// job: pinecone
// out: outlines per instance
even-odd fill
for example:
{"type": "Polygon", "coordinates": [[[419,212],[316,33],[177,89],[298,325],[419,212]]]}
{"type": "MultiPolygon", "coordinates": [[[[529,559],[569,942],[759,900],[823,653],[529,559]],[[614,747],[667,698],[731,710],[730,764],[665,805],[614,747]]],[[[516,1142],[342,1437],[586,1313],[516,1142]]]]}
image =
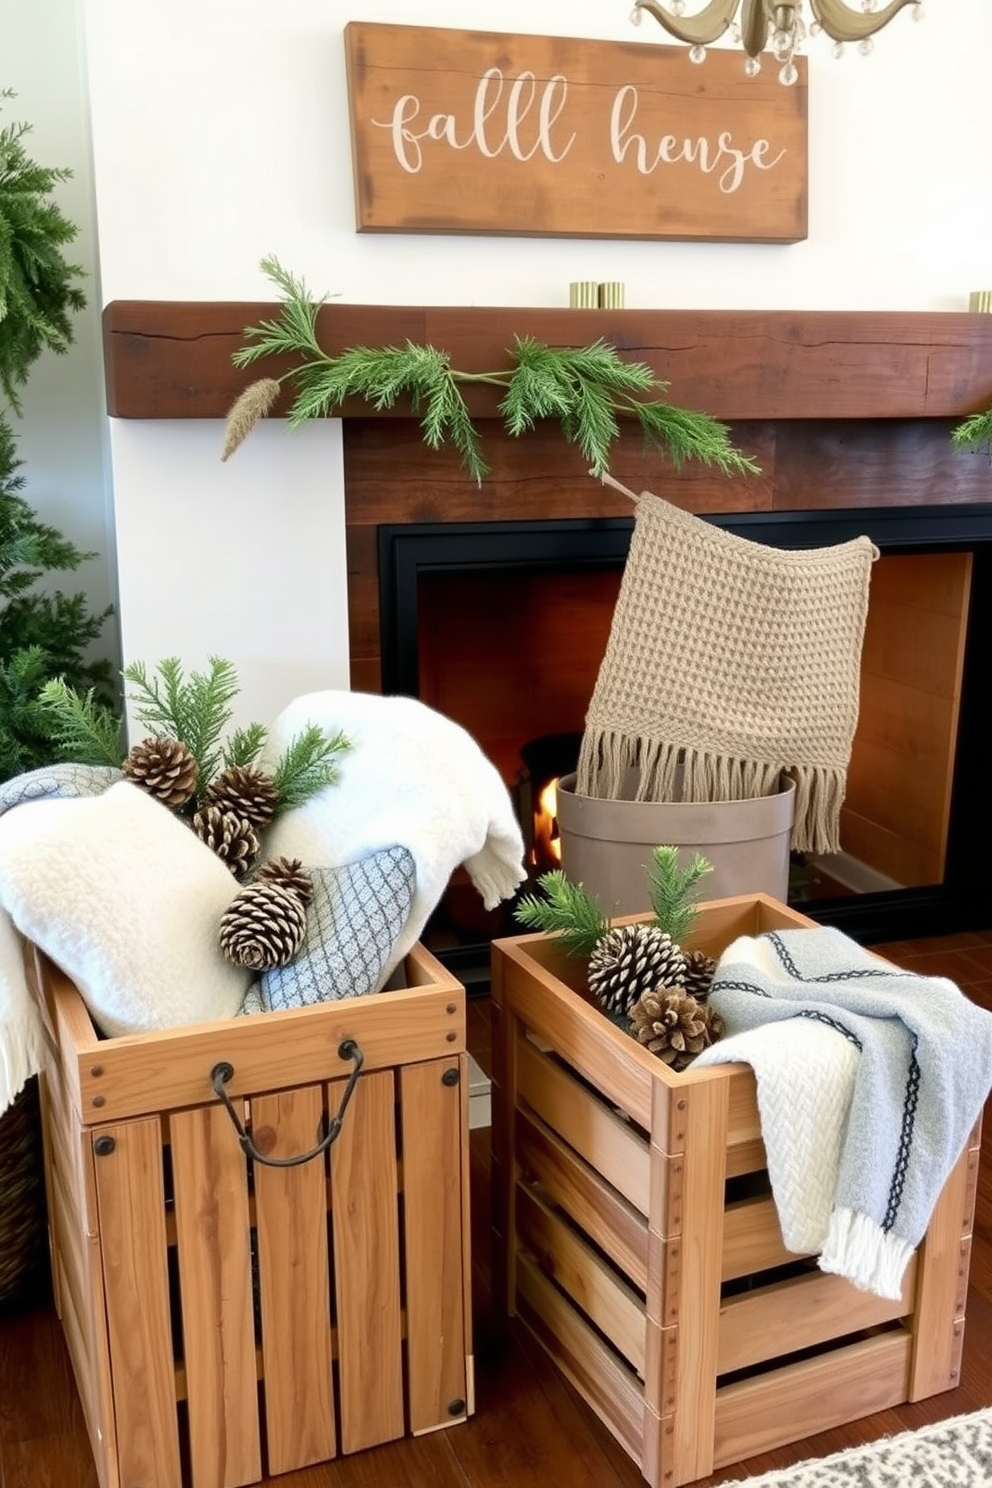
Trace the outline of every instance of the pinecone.
{"type": "Polygon", "coordinates": [[[699,950],[686,952],[686,970],[682,985],[687,993],[702,1003],[708,997],[716,967],[716,962],[714,958],[699,950]]]}
{"type": "Polygon", "coordinates": [[[301,948],[306,932],[307,914],[305,905],[297,894],[282,884],[263,880],[251,882],[239,891],[221,918],[219,934],[220,947],[226,958],[238,965],[259,971],[288,964],[301,948]]]}
{"type": "Polygon", "coordinates": [[[203,795],[203,804],[212,805],[233,813],[256,827],[264,827],[271,821],[279,801],[279,792],[272,777],[251,766],[230,766],[209,783],[203,795]]]}
{"type": "Polygon", "coordinates": [[[626,1015],[643,992],[662,986],[681,985],[685,972],[685,956],[667,933],[652,925],[640,923],[611,928],[597,943],[590,956],[588,970],[588,986],[599,1005],[609,1016],[626,1015]]]}
{"type": "Polygon", "coordinates": [[[313,884],[310,875],[305,871],[300,860],[282,856],[277,858],[267,860],[256,867],[252,879],[253,883],[265,882],[278,884],[292,892],[305,904],[309,903],[313,892],[313,884]]]}
{"type": "Polygon", "coordinates": [[[259,840],[251,823],[239,817],[235,813],[221,810],[218,806],[208,805],[199,807],[192,819],[192,827],[199,839],[225,862],[236,878],[243,878],[251,866],[259,850],[259,840]]]}
{"type": "Polygon", "coordinates": [[[159,736],[145,739],[131,748],[122,765],[123,775],[171,809],[178,809],[193,797],[197,785],[198,765],[192,753],[182,741],[168,736],[159,736]]]}
{"type": "Polygon", "coordinates": [[[722,1035],[723,1023],[717,1014],[679,987],[645,992],[631,1009],[631,1024],[638,1041],[676,1071],[685,1069],[695,1057],[722,1035]]]}

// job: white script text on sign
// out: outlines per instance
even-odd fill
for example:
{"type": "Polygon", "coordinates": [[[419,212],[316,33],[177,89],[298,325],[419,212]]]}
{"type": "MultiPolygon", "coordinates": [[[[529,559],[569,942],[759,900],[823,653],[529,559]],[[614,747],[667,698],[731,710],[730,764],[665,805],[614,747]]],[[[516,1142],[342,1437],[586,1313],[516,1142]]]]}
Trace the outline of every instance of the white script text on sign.
{"type": "Polygon", "coordinates": [[[746,78],[737,53],[714,51],[703,68],[691,66],[682,47],[352,23],[345,27],[358,229],[370,231],[457,232],[789,242],[806,235],[807,134],[805,85],[786,90],[775,79],[746,78]]]}

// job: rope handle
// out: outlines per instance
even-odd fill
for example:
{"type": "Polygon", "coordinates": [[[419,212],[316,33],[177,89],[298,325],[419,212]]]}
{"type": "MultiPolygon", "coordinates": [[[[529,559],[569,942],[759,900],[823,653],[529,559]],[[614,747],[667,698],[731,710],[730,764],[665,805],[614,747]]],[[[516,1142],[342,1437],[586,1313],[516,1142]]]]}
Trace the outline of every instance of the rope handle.
{"type": "Polygon", "coordinates": [[[352,1059],[353,1065],[337,1114],[329,1121],[326,1133],[316,1146],[309,1151],[285,1158],[268,1157],[257,1149],[237,1113],[225,1087],[235,1074],[233,1065],[226,1061],[218,1062],[212,1069],[210,1078],[215,1094],[225,1107],[236,1130],[239,1143],[248,1158],[262,1164],[275,1167],[289,1167],[303,1164],[327,1151],[340,1133],[345,1114],[364,1062],[364,1056],[356,1041],[349,1039],[340,1044],[337,1052],[340,1059],[352,1059]]]}

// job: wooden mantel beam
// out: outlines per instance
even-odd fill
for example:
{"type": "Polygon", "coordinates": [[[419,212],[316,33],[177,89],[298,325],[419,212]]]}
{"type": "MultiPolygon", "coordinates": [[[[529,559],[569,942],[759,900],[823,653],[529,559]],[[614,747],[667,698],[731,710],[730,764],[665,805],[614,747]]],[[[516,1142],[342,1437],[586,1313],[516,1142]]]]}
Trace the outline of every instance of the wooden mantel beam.
{"type": "MultiPolygon", "coordinates": [[[[669,385],[672,402],[728,420],[958,418],[992,405],[992,315],[950,312],[599,310],[484,307],[369,306],[331,303],[322,307],[317,328],[322,345],[332,354],[354,345],[429,343],[449,353],[453,365],[470,372],[506,367],[505,351],[516,335],[528,335],[556,346],[582,346],[602,336],[632,359],[646,362],[669,385]]],[[[279,313],[275,302],[130,301],[109,302],[103,314],[108,413],[115,417],[142,419],[222,418],[251,378],[285,370],[276,363],[259,363],[247,373],[232,367],[232,354],[245,343],[244,328],[279,313]]],[[[494,416],[498,398],[492,390],[473,389],[468,401],[474,417],[494,416]]],[[[344,415],[369,417],[373,411],[358,401],[343,409],[344,415]]],[[[286,413],[286,400],[274,412],[286,413]]]]}

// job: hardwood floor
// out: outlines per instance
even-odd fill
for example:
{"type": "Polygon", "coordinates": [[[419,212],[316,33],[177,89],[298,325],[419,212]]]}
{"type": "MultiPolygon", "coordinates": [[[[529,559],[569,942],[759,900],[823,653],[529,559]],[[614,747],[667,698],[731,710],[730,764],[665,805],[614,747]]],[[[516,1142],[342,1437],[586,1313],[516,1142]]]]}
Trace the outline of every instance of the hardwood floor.
{"type": "MultiPolygon", "coordinates": [[[[546,1488],[549,1482],[567,1483],[569,1488],[637,1488],[643,1481],[637,1468],[518,1324],[503,1325],[494,1314],[489,1288],[489,1131],[472,1133],[472,1182],[476,1379],[476,1415],[465,1425],[396,1443],[267,1481],[285,1488],[546,1488]]],[[[0,1488],[97,1488],[97,1479],[59,1323],[49,1302],[0,1321],[0,1488]]],[[[699,1482],[703,1488],[992,1404],[992,1112],[987,1109],[977,1201],[961,1384],[958,1388],[915,1405],[901,1406],[740,1464],[699,1482]]],[[[933,940],[890,944],[883,949],[895,962],[923,973],[950,976],[976,1002],[992,1011],[992,932],[975,932],[933,940]]],[[[472,999],[469,1009],[469,1046],[484,1069],[490,1056],[487,1000],[472,999]]]]}

